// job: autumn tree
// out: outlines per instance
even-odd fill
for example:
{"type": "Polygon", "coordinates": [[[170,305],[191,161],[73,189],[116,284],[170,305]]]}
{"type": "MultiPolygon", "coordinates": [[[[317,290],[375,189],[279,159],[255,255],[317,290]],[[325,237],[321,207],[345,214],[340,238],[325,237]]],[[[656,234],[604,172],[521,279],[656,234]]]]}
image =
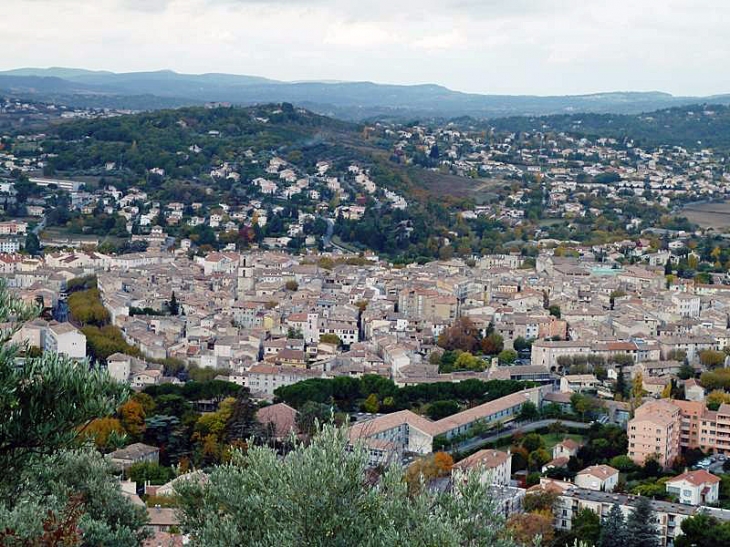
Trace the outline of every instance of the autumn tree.
{"type": "Polygon", "coordinates": [[[81,437],[93,441],[96,447],[100,450],[105,451],[122,447],[126,435],[125,431],[118,419],[110,417],[103,418],[98,418],[94,420],[81,430],[81,437]]]}
{"type": "Polygon", "coordinates": [[[145,431],[145,423],[146,413],[141,403],[134,399],[130,399],[121,406],[118,413],[120,417],[121,424],[125,431],[132,437],[139,440],[145,431]]]}
{"type": "Polygon", "coordinates": [[[553,526],[553,516],[552,511],[542,510],[529,513],[518,513],[513,515],[507,520],[506,527],[512,534],[514,540],[520,545],[527,547],[535,545],[537,538],[541,538],[541,544],[548,545],[553,541],[555,534],[553,526]]]}
{"type": "Polygon", "coordinates": [[[480,335],[479,331],[471,319],[467,317],[459,317],[453,325],[444,330],[439,336],[438,341],[438,345],[445,350],[460,350],[472,353],[478,348],[480,335]]]}
{"type": "Polygon", "coordinates": [[[716,368],[722,366],[725,361],[725,356],[724,352],[717,351],[708,349],[700,352],[700,361],[702,365],[710,369],[716,368]]]}

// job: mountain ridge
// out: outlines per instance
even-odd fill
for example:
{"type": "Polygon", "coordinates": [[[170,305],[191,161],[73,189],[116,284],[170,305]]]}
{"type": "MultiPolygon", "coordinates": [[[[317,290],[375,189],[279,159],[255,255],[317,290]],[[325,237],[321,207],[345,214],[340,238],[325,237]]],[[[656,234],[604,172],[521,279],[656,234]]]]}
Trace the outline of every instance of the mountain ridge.
{"type": "Polygon", "coordinates": [[[427,83],[406,85],[377,83],[368,81],[280,81],[257,76],[220,73],[184,74],[169,70],[120,73],[64,67],[22,68],[0,72],[0,90],[47,100],[81,103],[92,98],[96,103],[125,104],[125,97],[139,109],[139,96],[155,96],[161,105],[193,105],[214,102],[248,105],[272,102],[291,102],[324,114],[352,120],[361,120],[373,117],[456,117],[465,115],[483,118],[493,118],[518,115],[544,115],[586,112],[625,114],[635,114],[669,107],[711,102],[730,105],[730,94],[719,94],[706,97],[691,97],[677,96],[661,91],[614,91],[575,95],[518,95],[470,93],[453,90],[439,84],[427,83]]]}

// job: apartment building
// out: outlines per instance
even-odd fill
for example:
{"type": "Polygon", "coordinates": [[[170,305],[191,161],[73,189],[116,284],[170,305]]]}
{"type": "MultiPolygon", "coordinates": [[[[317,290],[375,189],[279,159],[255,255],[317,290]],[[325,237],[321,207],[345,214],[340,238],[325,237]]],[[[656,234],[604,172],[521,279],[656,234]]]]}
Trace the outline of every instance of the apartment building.
{"type": "Polygon", "coordinates": [[[659,453],[666,462],[667,457],[678,454],[680,449],[691,448],[698,448],[706,452],[730,454],[730,405],[724,404],[716,411],[709,411],[701,401],[662,400],[646,403],[636,410],[636,417],[628,423],[629,445],[629,455],[637,462],[643,462],[654,439],[654,448],[660,447],[659,453]],[[669,424],[673,426],[679,425],[679,435],[675,438],[676,449],[662,451],[664,439],[669,438],[669,424]],[[652,428],[662,430],[662,434],[651,433],[652,428]],[[678,413],[675,423],[675,412],[669,409],[673,406],[678,413]],[[661,410],[657,411],[657,404],[661,404],[661,410]],[[657,445],[656,438],[662,439],[657,445]]]}
{"type": "Polygon", "coordinates": [[[668,401],[663,399],[648,402],[636,409],[634,418],[628,422],[628,431],[629,441],[628,454],[636,464],[643,465],[648,458],[654,458],[664,467],[670,467],[679,454],[680,446],[680,438],[681,420],[679,407],[668,401]]]}
{"type": "MultiPolygon", "coordinates": [[[[570,530],[573,518],[583,509],[589,509],[602,518],[606,516],[615,503],[619,506],[625,517],[630,514],[639,497],[578,488],[570,485],[560,495],[554,509],[556,528],[560,530],[570,530]]],[[[682,521],[703,511],[724,522],[730,521],[730,511],[699,506],[650,500],[655,514],[655,524],[659,532],[658,537],[661,547],[671,547],[678,536],[682,534],[681,527],[682,521]]]]}

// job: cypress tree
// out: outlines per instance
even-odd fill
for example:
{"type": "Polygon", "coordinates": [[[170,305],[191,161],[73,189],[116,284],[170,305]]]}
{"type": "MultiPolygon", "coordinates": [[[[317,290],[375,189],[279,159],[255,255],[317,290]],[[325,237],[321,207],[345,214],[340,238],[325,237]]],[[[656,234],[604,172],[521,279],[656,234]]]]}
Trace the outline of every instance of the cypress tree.
{"type": "Polygon", "coordinates": [[[627,547],[659,547],[659,543],[658,530],[655,524],[655,514],[649,500],[644,497],[640,497],[637,501],[632,512],[627,519],[627,524],[626,528],[628,537],[627,547]]]}
{"type": "Polygon", "coordinates": [[[607,515],[603,522],[599,540],[599,547],[627,547],[627,536],[623,514],[618,504],[614,504],[607,515]]]}

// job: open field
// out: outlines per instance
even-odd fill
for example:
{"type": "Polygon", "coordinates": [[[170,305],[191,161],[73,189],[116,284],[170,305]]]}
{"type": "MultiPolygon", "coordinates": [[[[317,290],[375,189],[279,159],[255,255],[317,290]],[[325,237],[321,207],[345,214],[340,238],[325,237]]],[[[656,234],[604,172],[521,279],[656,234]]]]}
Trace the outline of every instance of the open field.
{"type": "Polygon", "coordinates": [[[704,228],[713,228],[717,230],[730,228],[730,202],[708,202],[710,203],[690,204],[681,209],[680,213],[692,222],[704,228]]]}

